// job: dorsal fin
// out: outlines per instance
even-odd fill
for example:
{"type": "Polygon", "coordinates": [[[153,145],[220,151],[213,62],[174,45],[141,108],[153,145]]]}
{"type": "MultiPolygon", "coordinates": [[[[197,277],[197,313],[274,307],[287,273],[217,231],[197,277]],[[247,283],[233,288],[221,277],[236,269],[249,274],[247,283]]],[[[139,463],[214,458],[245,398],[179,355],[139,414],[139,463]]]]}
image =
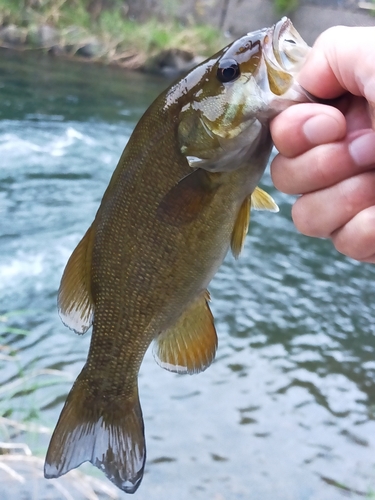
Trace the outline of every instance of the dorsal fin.
{"type": "Polygon", "coordinates": [[[243,247],[246,235],[248,230],[250,219],[250,214],[251,198],[249,195],[242,204],[240,209],[232,232],[231,241],[231,246],[232,254],[237,259],[243,247]]]}
{"type": "Polygon", "coordinates": [[[273,212],[278,212],[279,208],[278,206],[270,195],[260,188],[256,187],[251,196],[251,208],[257,210],[267,210],[273,212]]]}
{"type": "Polygon", "coordinates": [[[194,301],[184,312],[174,326],[159,335],[154,342],[153,354],[158,364],[162,367],[170,371],[185,374],[199,373],[208,367],[212,362],[215,356],[217,345],[217,337],[212,314],[208,305],[209,293],[206,291],[194,300],[194,301]]]}
{"type": "Polygon", "coordinates": [[[59,314],[64,324],[77,333],[83,334],[90,328],[93,318],[94,307],[91,294],[91,266],[94,232],[91,226],[71,255],[65,268],[61,281],[58,296],[58,308],[59,314]]]}

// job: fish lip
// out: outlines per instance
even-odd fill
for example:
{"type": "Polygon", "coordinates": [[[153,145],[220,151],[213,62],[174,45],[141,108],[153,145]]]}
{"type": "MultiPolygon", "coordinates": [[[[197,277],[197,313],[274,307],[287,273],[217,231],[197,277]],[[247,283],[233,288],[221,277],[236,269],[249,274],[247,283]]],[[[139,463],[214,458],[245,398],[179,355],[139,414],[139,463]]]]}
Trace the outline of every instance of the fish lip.
{"type": "Polygon", "coordinates": [[[263,42],[268,50],[273,50],[279,52],[278,42],[282,34],[289,28],[294,28],[291,20],[284,15],[279,21],[272,26],[267,28],[263,28],[255,31],[247,33],[247,35],[256,36],[263,36],[263,42]]]}
{"type": "Polygon", "coordinates": [[[274,25],[268,29],[265,38],[264,48],[265,52],[265,57],[269,60],[275,63],[283,70],[291,74],[296,74],[301,68],[311,47],[305,42],[294,26],[291,20],[284,16],[274,25]],[[294,44],[289,43],[293,40],[294,44]]]}
{"type": "Polygon", "coordinates": [[[259,73],[260,76],[257,83],[261,90],[261,94],[265,105],[262,111],[257,117],[262,121],[268,122],[288,107],[299,102],[315,102],[318,100],[302,87],[298,82],[298,74],[305,61],[308,52],[310,48],[302,38],[294,27],[290,19],[283,17],[280,21],[265,30],[263,41],[263,57],[264,65],[259,73]],[[271,86],[271,82],[274,77],[273,84],[277,86],[278,93],[271,86]],[[280,78],[279,82],[276,78],[280,78]]]}
{"type": "Polygon", "coordinates": [[[277,23],[270,27],[265,29],[264,42],[264,55],[268,60],[272,61],[283,68],[282,62],[280,56],[279,44],[280,36],[292,23],[288,18],[284,16],[277,23]]]}
{"type": "MultiPolygon", "coordinates": [[[[279,44],[282,34],[289,28],[293,27],[293,25],[290,19],[285,16],[283,17],[282,17],[280,21],[279,21],[271,28],[272,32],[272,46],[274,53],[277,59],[277,54],[279,57],[280,51],[279,44]]],[[[282,61],[278,61],[280,65],[282,65],[282,61]]]]}

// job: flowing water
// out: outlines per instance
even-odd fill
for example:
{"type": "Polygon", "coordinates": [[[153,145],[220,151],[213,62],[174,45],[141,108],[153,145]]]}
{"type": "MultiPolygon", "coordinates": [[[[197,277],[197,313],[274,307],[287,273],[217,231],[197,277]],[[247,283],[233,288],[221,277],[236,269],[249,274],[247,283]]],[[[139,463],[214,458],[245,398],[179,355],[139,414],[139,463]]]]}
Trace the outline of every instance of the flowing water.
{"type": "MultiPolygon", "coordinates": [[[[346,496],[371,498],[375,489],[375,342],[373,312],[375,266],[354,262],[338,254],[329,242],[298,235],[290,219],[291,197],[275,192],[267,172],[262,186],[273,195],[281,209],[279,214],[254,212],[244,252],[237,262],[229,254],[210,286],[212,305],[219,337],[217,360],[204,374],[180,377],[160,369],[147,352],[140,374],[140,394],[145,419],[148,456],[144,480],[136,496],[140,500],[258,500],[336,500],[346,496]]],[[[0,346],[0,414],[11,420],[53,428],[69,389],[86,358],[91,334],[79,337],[63,326],[56,312],[56,297],[60,278],[67,259],[92,220],[112,172],[138,118],[167,82],[158,78],[102,67],[0,52],[0,346]]],[[[33,452],[42,457],[48,442],[48,435],[36,433],[16,435],[4,426],[0,439],[26,440],[33,452]]]]}

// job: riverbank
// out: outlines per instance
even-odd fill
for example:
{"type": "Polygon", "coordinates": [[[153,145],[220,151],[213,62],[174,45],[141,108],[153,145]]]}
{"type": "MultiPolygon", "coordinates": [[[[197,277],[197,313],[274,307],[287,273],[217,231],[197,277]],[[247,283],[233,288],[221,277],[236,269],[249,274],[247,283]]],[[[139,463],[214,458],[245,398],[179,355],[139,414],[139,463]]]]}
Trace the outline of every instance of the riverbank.
{"type": "Polygon", "coordinates": [[[54,1],[28,0],[17,2],[13,0],[0,0],[0,47],[21,50],[39,50],[57,56],[120,66],[129,69],[139,69],[158,72],[182,71],[188,70],[206,56],[213,53],[225,44],[224,36],[218,28],[207,23],[198,22],[194,19],[184,20],[170,14],[150,12],[146,19],[132,11],[127,3],[117,0],[102,0],[71,2],[67,0],[54,1]]]}
{"type": "Polygon", "coordinates": [[[375,18],[371,13],[371,2],[362,2],[354,0],[292,0],[254,0],[250,2],[236,2],[232,0],[177,0],[173,3],[147,0],[140,5],[134,0],[81,0],[77,1],[67,0],[0,0],[0,46],[11,49],[43,51],[55,56],[114,65],[126,68],[162,73],[171,73],[187,71],[205,57],[217,51],[231,39],[249,31],[273,24],[284,14],[288,15],[307,42],[311,44],[322,31],[336,24],[367,26],[375,25],[375,18]]]}

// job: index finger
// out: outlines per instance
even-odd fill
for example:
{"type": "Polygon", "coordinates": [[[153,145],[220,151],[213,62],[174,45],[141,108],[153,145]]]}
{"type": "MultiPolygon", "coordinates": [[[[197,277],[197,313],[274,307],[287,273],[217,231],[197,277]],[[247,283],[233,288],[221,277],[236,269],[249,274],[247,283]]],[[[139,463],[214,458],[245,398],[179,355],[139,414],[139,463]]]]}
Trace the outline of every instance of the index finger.
{"type": "Polygon", "coordinates": [[[317,97],[328,99],[337,97],[347,91],[354,95],[363,96],[370,102],[375,103],[375,77],[374,61],[375,27],[352,27],[336,26],[322,33],[315,43],[298,77],[298,81],[304,88],[317,97]]]}

